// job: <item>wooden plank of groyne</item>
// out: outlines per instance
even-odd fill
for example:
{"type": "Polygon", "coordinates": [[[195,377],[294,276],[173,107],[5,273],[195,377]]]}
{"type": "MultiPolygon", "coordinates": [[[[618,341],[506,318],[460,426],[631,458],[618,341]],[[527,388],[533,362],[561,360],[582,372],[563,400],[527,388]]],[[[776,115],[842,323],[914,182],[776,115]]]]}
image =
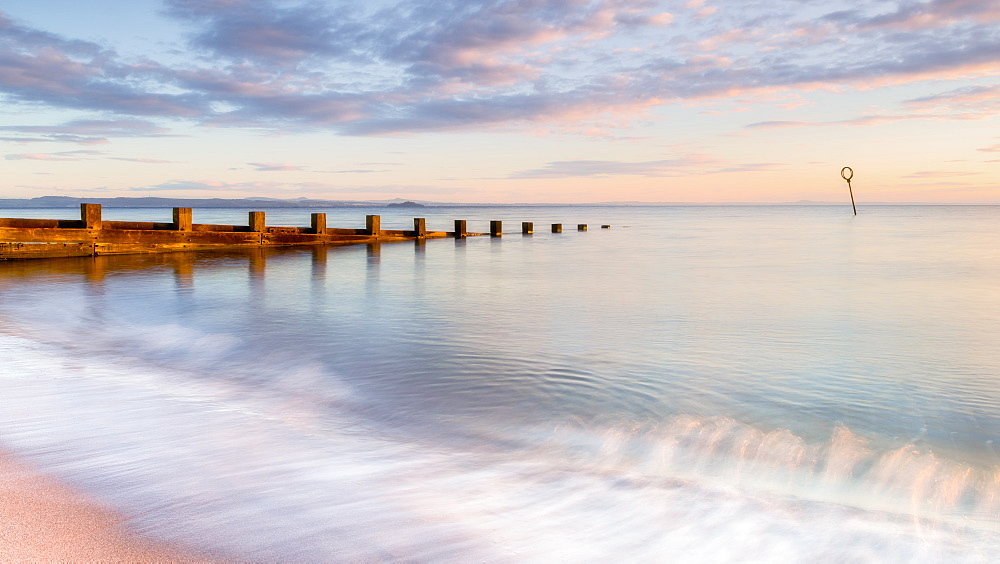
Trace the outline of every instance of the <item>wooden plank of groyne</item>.
{"type": "Polygon", "coordinates": [[[174,223],[143,222],[123,221],[102,221],[102,230],[140,230],[144,231],[161,230],[174,230],[174,223]]]}
{"type": "Polygon", "coordinates": [[[85,226],[82,221],[78,220],[40,219],[10,218],[0,218],[0,228],[20,228],[24,229],[35,228],[46,228],[50,229],[65,228],[76,228],[81,229],[85,226]]]}
{"type": "Polygon", "coordinates": [[[14,243],[89,243],[93,241],[92,231],[75,228],[13,228],[0,228],[0,241],[14,243]]]}
{"type": "Polygon", "coordinates": [[[89,256],[93,255],[93,246],[89,243],[0,243],[0,258],[7,259],[59,258],[89,256]]]}
{"type": "MultiPolygon", "coordinates": [[[[229,248],[310,245],[344,245],[362,243],[373,243],[454,236],[460,238],[484,233],[468,233],[466,220],[455,220],[456,232],[426,231],[426,218],[414,218],[414,230],[382,230],[379,215],[366,216],[366,229],[349,229],[327,228],[325,213],[313,213],[310,227],[267,226],[264,211],[248,212],[248,225],[194,224],[191,208],[174,208],[172,222],[103,221],[100,204],[81,204],[81,220],[71,220],[0,218],[0,259],[155,253],[179,250],[220,250],[229,248]]],[[[493,220],[490,235],[500,237],[502,222],[493,220]]]]}

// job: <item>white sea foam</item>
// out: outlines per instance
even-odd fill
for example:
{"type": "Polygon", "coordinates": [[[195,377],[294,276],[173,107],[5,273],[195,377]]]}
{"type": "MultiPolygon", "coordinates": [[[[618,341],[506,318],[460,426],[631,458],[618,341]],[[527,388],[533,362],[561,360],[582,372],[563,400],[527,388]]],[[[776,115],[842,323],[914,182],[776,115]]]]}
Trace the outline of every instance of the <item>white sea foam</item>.
{"type": "Polygon", "coordinates": [[[997,521],[953,517],[963,498],[977,497],[979,516],[995,516],[997,483],[968,469],[907,448],[877,454],[864,440],[841,426],[828,444],[810,445],[786,431],[762,432],[728,418],[679,417],[660,427],[524,429],[520,447],[505,447],[488,440],[475,449],[424,440],[400,439],[351,414],[355,403],[365,401],[344,388],[318,399],[312,392],[337,379],[317,365],[305,365],[263,392],[246,382],[209,379],[190,371],[138,364],[133,359],[73,351],[10,334],[0,335],[3,362],[0,416],[7,444],[59,475],[117,505],[148,533],[243,557],[266,559],[350,559],[468,561],[603,561],[623,553],[638,561],[983,561],[1000,549],[997,521]],[[910,495],[918,513],[886,502],[910,495]]]}

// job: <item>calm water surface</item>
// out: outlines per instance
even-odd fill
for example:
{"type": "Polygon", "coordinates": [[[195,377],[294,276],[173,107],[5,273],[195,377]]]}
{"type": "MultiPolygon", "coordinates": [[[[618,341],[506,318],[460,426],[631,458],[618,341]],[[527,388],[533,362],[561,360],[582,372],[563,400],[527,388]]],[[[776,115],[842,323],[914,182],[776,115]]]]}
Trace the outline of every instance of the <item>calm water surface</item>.
{"type": "MultiPolygon", "coordinates": [[[[123,510],[148,534],[236,557],[258,559],[521,561],[990,561],[1000,549],[1000,206],[864,206],[856,218],[843,206],[634,208],[427,208],[419,210],[326,210],[332,227],[363,227],[365,213],[382,213],[384,229],[409,229],[414,213],[426,216],[429,230],[451,230],[453,219],[468,219],[470,231],[488,231],[488,219],[504,219],[506,236],[366,246],[0,263],[0,443],[123,510]],[[521,236],[520,221],[535,221],[536,234],[521,236]],[[564,223],[564,234],[548,233],[554,222],[564,223]]],[[[194,210],[198,223],[246,223],[246,210],[194,210]]],[[[169,221],[169,210],[105,210],[105,219],[169,221]]],[[[308,225],[308,210],[270,210],[268,225],[308,225]]],[[[4,217],[74,217],[75,210],[0,210],[4,217]]]]}

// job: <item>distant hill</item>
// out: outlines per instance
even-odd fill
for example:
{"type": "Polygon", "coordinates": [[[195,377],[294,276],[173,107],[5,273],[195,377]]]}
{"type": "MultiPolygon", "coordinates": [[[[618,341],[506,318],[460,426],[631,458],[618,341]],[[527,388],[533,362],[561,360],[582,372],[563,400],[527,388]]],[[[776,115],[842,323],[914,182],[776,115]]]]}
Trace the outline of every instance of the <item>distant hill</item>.
{"type": "Polygon", "coordinates": [[[132,197],[99,198],[91,197],[84,198],[61,196],[43,196],[29,199],[0,199],[0,208],[24,209],[29,208],[68,208],[77,207],[82,203],[93,203],[108,207],[131,208],[163,208],[180,207],[203,208],[253,208],[257,209],[278,208],[318,208],[341,207],[378,207],[401,201],[402,200],[376,201],[354,201],[320,200],[300,198],[294,199],[259,198],[228,199],[218,198],[202,199],[188,198],[132,197]]]}
{"type": "MultiPolygon", "coordinates": [[[[82,203],[94,203],[110,208],[168,208],[175,207],[256,209],[293,208],[373,207],[413,208],[426,207],[459,207],[464,208],[487,207],[563,207],[567,206],[590,207],[652,207],[675,206],[773,206],[777,205],[808,206],[845,205],[845,202],[833,202],[802,200],[795,202],[769,203],[740,202],[716,203],[616,201],[568,204],[562,203],[471,203],[414,201],[398,198],[387,200],[328,200],[303,198],[287,199],[261,197],[251,198],[176,198],[154,197],[118,197],[110,198],[55,196],[44,196],[28,199],[0,198],[0,208],[17,209],[46,208],[76,208],[82,203]]],[[[924,203],[867,202],[863,205],[935,205],[924,203]]],[[[943,203],[937,205],[951,205],[943,203]]]]}

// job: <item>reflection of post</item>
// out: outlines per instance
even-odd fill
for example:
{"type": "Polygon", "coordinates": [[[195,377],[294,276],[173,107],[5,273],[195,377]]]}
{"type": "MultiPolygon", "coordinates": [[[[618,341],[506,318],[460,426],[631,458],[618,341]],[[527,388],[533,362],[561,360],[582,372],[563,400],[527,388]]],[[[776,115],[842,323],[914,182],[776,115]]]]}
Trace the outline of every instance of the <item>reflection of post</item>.
{"type": "Polygon", "coordinates": [[[85,258],[84,267],[84,271],[88,282],[101,283],[104,281],[107,268],[107,261],[106,257],[93,256],[95,257],[85,258]]]}
{"type": "Polygon", "coordinates": [[[327,267],[327,259],[330,248],[323,245],[315,245],[311,247],[312,257],[312,265],[313,283],[322,282],[325,278],[327,267]]]}
{"type": "Polygon", "coordinates": [[[502,221],[498,220],[490,220],[490,233],[491,237],[502,237],[502,221]]]}
{"type": "Polygon", "coordinates": [[[367,255],[369,259],[369,262],[373,262],[377,263],[379,261],[381,252],[381,243],[377,242],[367,244],[367,255]]]}
{"type": "Polygon", "coordinates": [[[551,225],[551,232],[554,233],[561,233],[562,231],[562,224],[555,223],[551,225]]]}
{"type": "Polygon", "coordinates": [[[373,236],[377,237],[381,234],[380,221],[380,215],[366,215],[366,235],[373,236]]]}
{"type": "Polygon", "coordinates": [[[366,275],[368,284],[377,283],[379,276],[380,265],[381,243],[377,242],[367,244],[367,262],[366,275]]]}
{"type": "Polygon", "coordinates": [[[533,234],[533,222],[522,222],[522,234],[533,234]]]}
{"type": "Polygon", "coordinates": [[[187,289],[193,288],[193,256],[189,253],[177,253],[174,258],[173,263],[175,281],[178,288],[187,289]]]}
{"type": "Polygon", "coordinates": [[[192,208],[187,208],[175,207],[173,210],[173,229],[179,231],[192,231],[193,227],[193,215],[192,208]]]}
{"type": "Polygon", "coordinates": [[[322,235],[326,233],[327,218],[326,213],[311,213],[311,226],[312,230],[315,234],[322,235]]]}
{"type": "Polygon", "coordinates": [[[466,238],[467,234],[467,220],[454,220],[455,228],[454,237],[458,239],[462,239],[466,238]]]}
{"type": "Polygon", "coordinates": [[[248,250],[249,256],[249,280],[251,290],[259,289],[263,289],[264,280],[265,278],[266,260],[265,249],[260,247],[248,250]]]}
{"type": "Polygon", "coordinates": [[[86,280],[84,287],[86,316],[89,320],[95,322],[103,322],[106,318],[106,302],[104,281],[108,263],[108,257],[98,256],[81,258],[84,262],[84,273],[86,280]]]}

